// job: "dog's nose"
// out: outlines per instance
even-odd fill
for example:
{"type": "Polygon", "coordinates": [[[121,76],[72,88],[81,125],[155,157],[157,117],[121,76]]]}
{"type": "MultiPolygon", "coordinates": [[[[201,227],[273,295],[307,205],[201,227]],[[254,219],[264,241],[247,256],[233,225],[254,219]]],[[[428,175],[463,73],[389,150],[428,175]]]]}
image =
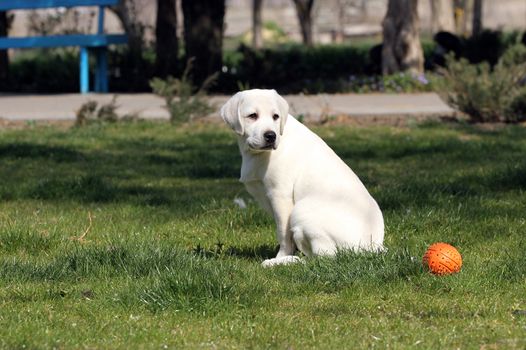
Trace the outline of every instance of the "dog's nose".
{"type": "Polygon", "coordinates": [[[274,143],[276,139],[276,133],[272,131],[268,131],[264,133],[264,138],[267,143],[274,143]]]}

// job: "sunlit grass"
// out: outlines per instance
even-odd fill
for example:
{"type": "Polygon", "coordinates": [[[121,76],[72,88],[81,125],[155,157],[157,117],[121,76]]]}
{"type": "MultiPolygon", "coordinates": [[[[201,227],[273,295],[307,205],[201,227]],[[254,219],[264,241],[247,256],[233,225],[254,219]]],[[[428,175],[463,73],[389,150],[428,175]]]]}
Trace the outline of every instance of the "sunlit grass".
{"type": "Polygon", "coordinates": [[[30,127],[20,130],[0,130],[0,348],[174,348],[363,348],[367,347],[422,348],[525,348],[526,317],[515,310],[526,310],[526,263],[524,259],[526,222],[526,128],[509,126],[487,132],[475,126],[424,125],[405,128],[371,127],[358,129],[346,126],[314,128],[357,173],[383,208],[388,252],[380,255],[340,253],[336,258],[309,259],[307,263],[265,270],[258,263],[276,253],[273,221],[257,207],[237,180],[240,162],[235,138],[228,129],[211,125],[173,127],[166,124],[140,122],[65,130],[52,127],[30,127]],[[465,263],[460,274],[441,278],[429,275],[419,263],[428,244],[443,240],[458,247],[465,263]],[[249,206],[241,210],[233,201],[240,196],[249,206]]]}

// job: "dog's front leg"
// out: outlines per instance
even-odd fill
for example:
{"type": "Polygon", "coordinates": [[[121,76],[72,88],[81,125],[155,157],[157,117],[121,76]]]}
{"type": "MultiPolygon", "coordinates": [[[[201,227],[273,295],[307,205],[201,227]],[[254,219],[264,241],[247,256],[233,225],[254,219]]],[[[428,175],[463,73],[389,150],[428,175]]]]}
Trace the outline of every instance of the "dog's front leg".
{"type": "Polygon", "coordinates": [[[276,258],[293,255],[296,250],[289,224],[290,217],[293,207],[293,203],[292,198],[289,198],[275,195],[270,197],[271,204],[276,225],[276,234],[279,245],[279,249],[276,258]]]}
{"type": "Polygon", "coordinates": [[[278,265],[285,265],[299,262],[303,259],[293,255],[295,253],[296,249],[289,223],[290,217],[293,207],[293,203],[291,198],[287,198],[276,196],[270,196],[271,200],[270,200],[273,213],[276,224],[276,229],[277,239],[280,247],[276,257],[274,258],[263,261],[262,266],[265,267],[270,267],[278,265]]]}

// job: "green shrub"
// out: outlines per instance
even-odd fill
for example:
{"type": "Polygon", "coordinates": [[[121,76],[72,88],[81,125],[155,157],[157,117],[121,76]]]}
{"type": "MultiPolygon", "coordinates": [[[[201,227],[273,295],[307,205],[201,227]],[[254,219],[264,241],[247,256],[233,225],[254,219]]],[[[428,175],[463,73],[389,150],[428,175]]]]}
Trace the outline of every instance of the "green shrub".
{"type": "MultiPolygon", "coordinates": [[[[378,49],[376,42],[360,44],[321,45],[312,47],[297,44],[289,44],[256,50],[242,44],[236,51],[226,51],[224,57],[224,71],[220,78],[218,86],[221,92],[235,92],[239,86],[247,86],[263,88],[275,88],[284,93],[324,93],[344,92],[395,91],[397,86],[402,85],[401,91],[426,91],[430,89],[430,85],[418,83],[418,77],[405,76],[389,78],[393,81],[392,88],[385,88],[383,82],[384,78],[380,76],[380,67],[370,53],[373,48],[378,49]],[[398,84],[398,81],[407,81],[407,83],[398,84]]],[[[423,44],[426,57],[430,57],[434,49],[434,43],[425,40],[423,44]]]]}
{"type": "Polygon", "coordinates": [[[185,70],[180,78],[175,78],[170,76],[165,80],[156,77],[150,81],[150,85],[154,93],[164,98],[165,102],[165,108],[170,112],[170,119],[172,123],[190,122],[196,118],[205,116],[214,109],[207,101],[204,97],[206,91],[217,78],[217,73],[209,77],[205,80],[200,88],[195,88],[189,75],[192,68],[193,59],[189,59],[187,63],[185,70]]]}
{"type": "Polygon", "coordinates": [[[500,60],[501,64],[507,67],[518,65],[526,63],[526,46],[520,44],[516,44],[518,45],[511,46],[502,56],[500,60]]]}
{"type": "Polygon", "coordinates": [[[151,92],[149,82],[154,76],[155,68],[155,51],[151,48],[146,48],[139,52],[135,52],[126,47],[117,47],[109,51],[108,57],[109,71],[109,83],[111,91],[130,92],[151,92]]]}
{"type": "MultiPolygon", "coordinates": [[[[371,42],[358,44],[324,45],[309,47],[298,44],[288,44],[273,46],[258,51],[242,44],[237,50],[224,50],[223,71],[213,88],[213,92],[228,94],[238,91],[240,87],[276,88],[283,93],[319,93],[383,91],[402,92],[430,91],[436,88],[434,76],[426,72],[425,78],[430,82],[422,84],[419,77],[393,75],[389,77],[380,77],[379,53],[377,43],[371,42]]],[[[29,50],[15,57],[10,66],[10,80],[5,85],[9,92],[79,92],[78,52],[76,48],[61,49],[29,50]]],[[[125,47],[117,47],[109,50],[109,83],[111,91],[132,92],[146,92],[150,90],[155,68],[155,52],[150,46],[139,52],[133,52],[125,47]]],[[[464,56],[474,63],[488,61],[493,66],[507,47],[518,40],[518,33],[484,32],[483,35],[467,39],[464,56]]],[[[434,42],[425,39],[422,44],[428,68],[435,46],[434,42]]],[[[93,56],[89,62],[93,69],[95,62],[93,56]]]]}
{"type": "Polygon", "coordinates": [[[255,50],[242,44],[236,52],[225,55],[224,65],[227,71],[221,76],[220,85],[222,90],[235,91],[240,84],[263,88],[277,88],[282,92],[306,92],[310,93],[339,91],[351,74],[358,75],[364,75],[369,61],[368,57],[370,46],[360,46],[328,45],[312,47],[306,47],[302,45],[292,44],[278,47],[255,50]]]}
{"type": "Polygon", "coordinates": [[[523,87],[515,97],[511,100],[509,111],[511,115],[515,116],[516,121],[522,121],[526,120],[526,87],[523,87]]]}
{"type": "Polygon", "coordinates": [[[525,101],[524,103],[525,88],[521,87],[526,76],[526,48],[520,45],[516,45],[507,50],[492,70],[489,63],[471,64],[465,59],[455,60],[451,54],[447,59],[447,68],[444,72],[448,85],[448,101],[455,107],[469,115],[473,122],[516,122],[525,119],[524,111],[525,101]]]}
{"type": "MultiPolygon", "coordinates": [[[[25,50],[14,57],[9,66],[9,81],[3,89],[8,92],[17,92],[64,93],[71,92],[75,93],[79,91],[79,60],[77,48],[44,49],[25,50]]],[[[155,58],[152,50],[144,50],[140,55],[134,54],[127,49],[117,48],[108,51],[109,69],[109,85],[111,91],[145,92],[150,91],[148,82],[153,76],[155,58]]],[[[90,82],[94,82],[95,60],[93,54],[90,58],[90,82]]]]}
{"type": "Polygon", "coordinates": [[[526,46],[518,44],[512,47],[504,53],[501,59],[502,64],[506,67],[512,67],[517,65],[523,69],[517,73],[519,74],[523,74],[519,82],[522,86],[515,95],[511,97],[511,100],[508,113],[514,120],[511,121],[521,121],[526,120],[526,73],[524,73],[526,64],[526,46]]]}
{"type": "Polygon", "coordinates": [[[54,50],[46,49],[42,49],[23,52],[12,61],[9,66],[9,82],[6,86],[9,92],[46,92],[50,93],[69,92],[77,92],[79,89],[79,72],[78,55],[77,50],[67,48],[54,50]]]}

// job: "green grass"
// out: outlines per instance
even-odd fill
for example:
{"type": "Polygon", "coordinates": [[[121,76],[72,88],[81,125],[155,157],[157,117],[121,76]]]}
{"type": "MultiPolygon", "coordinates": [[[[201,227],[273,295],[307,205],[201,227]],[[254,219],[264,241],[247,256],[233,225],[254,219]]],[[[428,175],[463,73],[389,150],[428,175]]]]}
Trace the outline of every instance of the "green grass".
{"type": "Polygon", "coordinates": [[[311,259],[304,265],[262,269],[260,262],[276,253],[273,221],[259,209],[237,181],[240,160],[234,135],[227,128],[214,126],[172,127],[164,123],[97,125],[71,130],[33,125],[20,130],[0,130],[0,348],[296,348],[437,348],[483,348],[522,349],[526,347],[526,317],[516,310],[526,310],[526,199],[526,128],[509,126],[489,132],[473,126],[429,124],[404,128],[375,127],[355,128],[346,126],[314,128],[358,174],[382,207],[385,216],[387,253],[380,255],[341,254],[335,258],[311,259]],[[437,278],[423,270],[420,260],[428,244],[442,240],[458,247],[465,262],[460,274],[437,278]],[[232,201],[238,196],[250,203],[244,211],[232,201]],[[84,243],[74,239],[87,232],[84,243]]]}

